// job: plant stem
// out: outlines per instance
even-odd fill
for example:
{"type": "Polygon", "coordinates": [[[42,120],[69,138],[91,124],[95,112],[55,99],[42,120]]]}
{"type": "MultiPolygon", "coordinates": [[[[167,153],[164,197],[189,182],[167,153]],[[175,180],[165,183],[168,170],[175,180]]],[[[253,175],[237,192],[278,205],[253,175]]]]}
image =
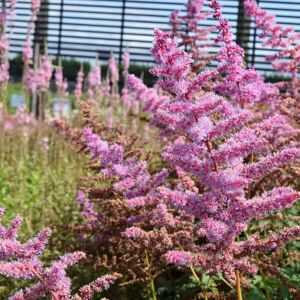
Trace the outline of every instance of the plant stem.
{"type": "Polygon", "coordinates": [[[209,279],[205,287],[204,295],[205,299],[206,300],[208,300],[207,291],[208,287],[209,288],[212,278],[213,277],[209,277],[209,279]]]}
{"type": "Polygon", "coordinates": [[[232,289],[234,289],[234,288],[225,278],[221,277],[221,280],[228,286],[232,289]]]}
{"type": "MultiPolygon", "coordinates": [[[[45,281],[42,276],[33,269],[32,271],[35,276],[40,282],[46,286],[45,281]]],[[[52,297],[52,300],[60,300],[56,293],[52,291],[49,291],[52,297]]]]}
{"type": "MultiPolygon", "coordinates": [[[[191,266],[189,267],[193,276],[196,280],[201,290],[202,290],[202,288],[201,281],[196,272],[194,268],[192,267],[194,266],[191,266]]],[[[206,290],[204,291],[205,299],[206,300],[208,300],[206,293],[206,290]]],[[[181,250],[184,251],[183,247],[180,245],[179,245],[181,250]]],[[[207,285],[205,289],[206,289],[207,289],[208,285],[207,285]]],[[[211,279],[210,277],[209,281],[209,283],[211,279]]]]}
{"type": "Polygon", "coordinates": [[[157,300],[155,288],[154,279],[152,275],[151,276],[150,267],[150,262],[148,254],[146,250],[145,251],[145,256],[146,266],[147,266],[150,279],[150,288],[152,296],[152,298],[153,300],[157,300]]]}
{"type": "Polygon", "coordinates": [[[236,286],[237,296],[237,300],[243,300],[241,286],[240,277],[240,273],[238,269],[236,272],[236,286]]]}
{"type": "MultiPolygon", "coordinates": [[[[197,274],[195,270],[191,265],[190,268],[190,269],[199,286],[202,290],[201,281],[197,274]]],[[[208,300],[206,292],[206,291],[205,289],[203,293],[204,293],[205,300],[208,300]]]]}
{"type": "Polygon", "coordinates": [[[195,271],[195,269],[191,266],[190,265],[190,269],[194,277],[200,286],[201,282],[198,276],[195,271]]]}

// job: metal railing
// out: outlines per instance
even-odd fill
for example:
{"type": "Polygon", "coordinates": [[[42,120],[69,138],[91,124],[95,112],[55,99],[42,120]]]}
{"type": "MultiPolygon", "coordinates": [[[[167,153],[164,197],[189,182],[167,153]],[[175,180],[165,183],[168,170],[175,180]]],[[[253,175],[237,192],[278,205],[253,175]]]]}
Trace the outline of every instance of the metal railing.
{"type": "MultiPolygon", "coordinates": [[[[110,51],[114,52],[120,62],[125,47],[129,50],[133,62],[141,64],[149,64],[154,61],[149,53],[151,45],[154,28],[169,29],[168,18],[172,10],[177,9],[184,11],[184,0],[81,0],[44,0],[36,25],[37,30],[34,35],[34,40],[40,43],[47,42],[49,54],[55,57],[71,57],[82,60],[93,60],[98,55],[101,60],[106,60],[109,55],[110,51]]],[[[233,29],[237,36],[237,40],[246,50],[248,63],[260,71],[272,71],[271,66],[265,62],[264,58],[267,54],[271,54],[273,50],[265,49],[258,38],[252,22],[246,20],[237,0],[221,0],[224,15],[231,23],[233,29]]],[[[300,0],[291,0],[284,2],[277,0],[259,0],[260,5],[276,15],[280,24],[295,27],[296,31],[300,32],[300,0]]],[[[30,0],[18,0],[16,9],[17,15],[14,31],[11,41],[11,50],[13,54],[20,53],[25,36],[26,28],[30,12],[30,0]]],[[[214,25],[215,21],[211,18],[207,18],[200,26],[214,25]]],[[[213,54],[219,50],[215,47],[210,49],[213,54]]],[[[212,38],[216,37],[216,32],[212,32],[212,38]]],[[[205,10],[209,10],[206,5],[205,10]]]]}

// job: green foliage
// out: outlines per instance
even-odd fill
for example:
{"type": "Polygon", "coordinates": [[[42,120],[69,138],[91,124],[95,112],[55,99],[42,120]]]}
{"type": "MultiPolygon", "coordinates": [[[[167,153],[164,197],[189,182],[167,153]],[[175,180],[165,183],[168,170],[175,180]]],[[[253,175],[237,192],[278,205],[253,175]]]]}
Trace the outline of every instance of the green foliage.
{"type": "Polygon", "coordinates": [[[23,55],[19,54],[14,57],[14,58],[10,60],[10,66],[9,71],[10,75],[18,79],[19,77],[19,80],[22,76],[23,70],[23,61],[22,56],[23,55]]]}
{"type": "Polygon", "coordinates": [[[26,132],[15,132],[11,135],[1,134],[0,142],[1,146],[0,165],[1,170],[0,175],[0,202],[7,210],[7,214],[6,219],[11,219],[15,214],[15,212],[26,217],[22,232],[25,237],[29,238],[43,227],[55,224],[60,224],[71,221],[73,212],[77,208],[74,200],[75,196],[77,178],[84,173],[83,162],[82,158],[74,154],[67,144],[66,144],[55,134],[47,128],[42,128],[32,136],[26,137],[26,132]],[[42,138],[49,138],[49,148],[46,154],[42,149],[42,138]]]}
{"type": "MultiPolygon", "coordinates": [[[[90,64],[87,62],[81,62],[72,58],[70,59],[61,59],[61,63],[63,70],[63,76],[69,81],[73,81],[75,82],[77,77],[77,73],[78,73],[81,67],[81,65],[83,66],[83,70],[85,75],[86,76],[90,70],[90,64]]],[[[57,59],[53,60],[53,65],[59,65],[59,61],[60,60],[57,59]]]]}
{"type": "Polygon", "coordinates": [[[289,81],[292,79],[288,76],[287,76],[275,74],[269,75],[271,74],[268,74],[264,75],[264,76],[267,82],[274,83],[280,82],[283,81],[289,81]]]}

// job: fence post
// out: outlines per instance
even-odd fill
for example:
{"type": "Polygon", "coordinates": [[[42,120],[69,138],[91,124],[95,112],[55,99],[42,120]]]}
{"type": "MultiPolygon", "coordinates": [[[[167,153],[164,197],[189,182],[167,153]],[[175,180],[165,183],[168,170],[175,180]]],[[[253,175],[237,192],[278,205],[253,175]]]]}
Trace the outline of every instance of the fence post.
{"type": "Polygon", "coordinates": [[[0,31],[1,29],[0,33],[3,34],[5,33],[6,27],[6,0],[1,0],[1,5],[2,3],[1,10],[1,26],[0,31]]]}
{"type": "Polygon", "coordinates": [[[238,0],[238,9],[237,24],[236,43],[244,49],[245,53],[245,59],[247,66],[249,63],[249,45],[248,45],[250,38],[250,19],[245,16],[245,12],[244,7],[243,0],[238,0]]]}
{"type": "Polygon", "coordinates": [[[58,59],[61,55],[61,50],[62,34],[63,20],[64,4],[64,0],[61,0],[60,5],[60,10],[59,21],[58,38],[57,55],[56,55],[58,59]]]}
{"type": "MultiPolygon", "coordinates": [[[[33,113],[34,115],[37,119],[39,118],[38,101],[38,97],[36,92],[30,95],[30,113],[33,113]]],[[[38,42],[37,41],[34,45],[34,69],[36,70],[39,66],[40,54],[39,56],[40,50],[40,46],[38,42]]]]}
{"type": "Polygon", "coordinates": [[[122,4],[121,21],[120,41],[119,54],[119,64],[121,64],[122,60],[123,47],[124,37],[124,32],[125,16],[126,4],[126,0],[122,0],[122,4]]]}
{"type": "MultiPolygon", "coordinates": [[[[252,47],[252,52],[251,56],[252,54],[251,61],[251,66],[254,66],[255,62],[255,57],[256,47],[257,31],[256,26],[254,26],[253,42],[252,47]]],[[[257,1],[258,6],[260,1],[258,0],[257,0],[257,1]]]]}
{"type": "Polygon", "coordinates": [[[42,55],[46,53],[47,52],[46,45],[48,35],[49,11],[49,0],[43,0],[41,3],[41,8],[39,13],[38,14],[37,19],[35,22],[35,26],[33,42],[34,46],[37,42],[39,45],[39,53],[42,55]]]}

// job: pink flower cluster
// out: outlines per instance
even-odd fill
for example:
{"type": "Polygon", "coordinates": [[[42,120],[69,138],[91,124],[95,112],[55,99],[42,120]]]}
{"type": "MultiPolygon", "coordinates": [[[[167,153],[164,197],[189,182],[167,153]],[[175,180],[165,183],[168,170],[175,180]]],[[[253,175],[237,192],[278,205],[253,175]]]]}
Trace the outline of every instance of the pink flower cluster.
{"type": "Polygon", "coordinates": [[[27,137],[35,131],[37,125],[37,121],[32,115],[25,112],[24,108],[20,109],[18,109],[16,113],[12,115],[7,113],[1,109],[0,112],[1,118],[0,120],[1,130],[9,134],[11,134],[18,131],[25,137],[27,137]]]}
{"type": "Polygon", "coordinates": [[[109,60],[108,64],[108,68],[110,73],[111,79],[112,84],[115,85],[118,83],[119,79],[119,71],[115,58],[114,54],[112,53],[109,60]]]}
{"type": "Polygon", "coordinates": [[[88,76],[88,92],[87,90],[88,97],[88,101],[89,103],[93,103],[95,100],[95,99],[99,97],[101,80],[101,69],[98,63],[97,63],[93,69],[90,72],[88,76]]]}
{"type": "Polygon", "coordinates": [[[58,92],[60,102],[61,101],[65,100],[68,95],[68,90],[67,92],[68,87],[68,83],[66,79],[65,81],[63,78],[63,71],[61,67],[57,67],[55,71],[55,81],[57,90],[58,92]]]}
{"type": "Polygon", "coordinates": [[[0,37],[0,84],[6,83],[9,79],[9,66],[8,57],[9,41],[7,36],[6,33],[2,33],[0,37]]]}
{"type": "Polygon", "coordinates": [[[266,56],[267,61],[271,62],[275,70],[290,73],[292,77],[291,85],[291,92],[294,97],[298,94],[299,86],[299,80],[297,75],[299,71],[300,59],[300,46],[299,41],[300,37],[300,33],[295,33],[293,28],[289,27],[285,27],[276,23],[276,17],[265,10],[259,7],[255,0],[245,0],[244,5],[247,16],[251,17],[255,20],[256,26],[261,32],[259,36],[264,40],[263,46],[268,46],[278,51],[276,54],[266,56]]]}
{"type": "MultiPolygon", "coordinates": [[[[29,300],[40,299],[48,295],[54,300],[87,300],[92,299],[94,293],[103,291],[109,287],[114,281],[120,277],[120,274],[106,275],[85,286],[80,289],[79,293],[73,296],[71,294],[71,281],[66,272],[66,268],[73,265],[86,256],[83,252],[76,252],[63,255],[59,260],[55,262],[50,266],[45,268],[39,257],[45,248],[48,240],[51,234],[51,230],[47,228],[40,232],[35,237],[23,244],[18,241],[18,232],[22,222],[22,218],[18,216],[6,227],[0,224],[0,274],[9,277],[20,279],[36,279],[38,282],[27,288],[19,291],[9,298],[11,300],[29,300]]],[[[4,214],[4,209],[0,207],[0,219],[4,214]]]]}
{"type": "Polygon", "coordinates": [[[77,80],[74,93],[77,101],[79,101],[81,99],[83,87],[84,78],[84,74],[82,68],[81,68],[77,75],[77,80]]]}
{"type": "Polygon", "coordinates": [[[138,196],[142,198],[161,184],[167,175],[167,171],[164,169],[159,173],[152,176],[152,179],[147,169],[148,165],[145,161],[140,162],[133,158],[124,159],[124,149],[120,145],[114,144],[109,144],[97,135],[93,133],[91,129],[85,127],[83,134],[86,143],[92,157],[98,159],[102,168],[101,173],[102,175],[112,177],[116,176],[120,179],[113,185],[115,190],[122,193],[128,200],[135,201],[138,196]]]}
{"type": "Polygon", "coordinates": [[[23,52],[22,52],[24,64],[29,66],[30,65],[32,64],[33,56],[32,43],[30,38],[29,37],[25,40],[23,48],[23,52]]]}
{"type": "Polygon", "coordinates": [[[121,99],[124,104],[126,108],[126,112],[128,112],[131,108],[133,99],[132,98],[129,92],[128,87],[128,78],[130,62],[130,55],[128,51],[126,50],[123,55],[123,69],[124,85],[122,90],[122,94],[121,99]]]}
{"type": "MultiPolygon", "coordinates": [[[[148,109],[157,124],[162,124],[176,135],[165,148],[162,154],[165,160],[172,166],[180,169],[191,176],[202,188],[203,192],[199,194],[197,189],[190,190],[179,185],[173,189],[167,185],[156,188],[160,198],[167,204],[180,208],[200,221],[196,224],[198,236],[207,240],[207,244],[197,248],[196,253],[188,253],[176,250],[166,253],[167,261],[181,265],[197,265],[211,272],[223,271],[233,278],[235,269],[254,273],[257,269],[248,260],[245,247],[248,243],[240,243],[235,240],[246,230],[253,219],[259,219],[272,212],[288,208],[299,199],[299,193],[289,187],[276,187],[256,197],[250,197],[247,191],[254,180],[259,180],[280,166],[300,160],[300,149],[287,146],[271,154],[268,133],[279,130],[283,127],[291,133],[295,130],[285,122],[281,124],[271,121],[282,117],[270,113],[267,119],[258,118],[255,112],[245,108],[246,104],[251,104],[260,100],[265,84],[259,74],[252,69],[248,70],[244,67],[243,57],[244,52],[232,39],[233,35],[228,21],[222,18],[219,2],[213,0],[210,5],[214,10],[214,16],[219,22],[218,29],[220,33],[218,41],[222,43],[217,74],[222,76],[212,89],[227,98],[208,92],[210,81],[216,77],[216,71],[207,71],[196,75],[191,72],[192,57],[179,48],[171,34],[156,30],[152,53],[157,63],[152,72],[159,77],[159,83],[170,96],[166,101],[159,102],[157,96],[134,77],[130,77],[129,85],[140,97],[144,105],[150,103],[154,109],[148,109]]],[[[283,240],[291,239],[299,234],[299,226],[282,231],[276,237],[272,236],[272,244],[264,249],[274,248],[283,240]]],[[[141,232],[136,229],[126,232],[128,234],[142,237],[141,232]]],[[[260,241],[260,245],[270,245],[268,237],[265,241],[260,241]]],[[[259,248],[258,244],[252,243],[253,252],[259,248]]]]}
{"type": "Polygon", "coordinates": [[[243,107],[244,106],[261,100],[265,97],[265,93],[273,94],[276,93],[276,89],[272,88],[270,84],[266,84],[260,74],[253,69],[246,69],[244,61],[244,50],[233,41],[233,33],[228,20],[222,18],[221,8],[220,4],[215,0],[210,1],[210,6],[214,11],[213,17],[220,23],[217,27],[219,34],[216,41],[222,45],[218,57],[219,64],[218,65],[218,71],[223,77],[221,81],[215,84],[214,89],[217,92],[225,96],[229,97],[243,107]]]}
{"type": "Polygon", "coordinates": [[[31,93],[42,92],[43,92],[47,91],[49,87],[49,83],[52,76],[53,68],[51,60],[48,56],[45,55],[41,57],[40,62],[40,66],[36,69],[28,68],[27,70],[25,69],[24,79],[28,89],[31,93]]]}
{"type": "Polygon", "coordinates": [[[35,21],[37,17],[37,15],[39,12],[41,5],[41,0],[32,0],[31,3],[31,8],[33,19],[33,21],[35,21]]]}
{"type": "Polygon", "coordinates": [[[203,12],[204,2],[203,0],[189,0],[187,4],[185,4],[186,8],[186,15],[180,17],[180,11],[178,10],[173,11],[170,16],[170,24],[172,28],[172,35],[178,38],[180,46],[185,46],[188,52],[191,52],[194,60],[193,65],[193,70],[198,70],[204,67],[211,62],[211,60],[216,56],[208,54],[206,49],[211,46],[215,45],[215,42],[209,40],[209,35],[214,28],[215,27],[200,27],[199,25],[201,21],[206,20],[210,13],[208,12],[203,12]]]}

